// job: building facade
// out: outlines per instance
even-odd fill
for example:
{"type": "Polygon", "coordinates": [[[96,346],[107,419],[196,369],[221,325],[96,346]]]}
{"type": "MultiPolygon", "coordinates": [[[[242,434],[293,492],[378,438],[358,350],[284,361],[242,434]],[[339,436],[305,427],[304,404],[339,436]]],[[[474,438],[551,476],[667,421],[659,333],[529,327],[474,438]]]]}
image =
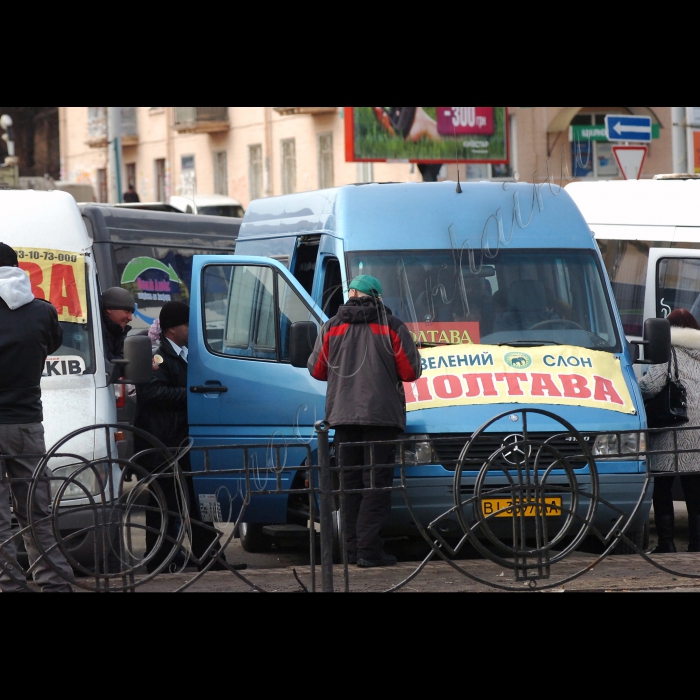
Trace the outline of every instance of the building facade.
{"type": "MultiPolygon", "coordinates": [[[[0,114],[8,114],[13,120],[15,154],[19,162],[19,176],[25,178],[42,178],[46,176],[58,180],[60,168],[58,107],[0,107],[0,114]]],[[[0,139],[0,163],[4,162],[8,154],[7,143],[0,139]]]]}
{"type": "MultiPolygon", "coordinates": [[[[167,201],[171,195],[222,194],[239,200],[245,207],[254,198],[360,182],[422,181],[421,171],[414,163],[364,163],[346,162],[344,107],[125,107],[121,109],[122,156],[122,191],[132,182],[142,201],[167,201]]],[[[584,179],[616,179],[621,177],[609,143],[601,132],[606,114],[651,115],[654,135],[641,177],[674,171],[671,107],[508,107],[510,162],[506,165],[445,163],[437,178],[456,180],[458,167],[461,179],[543,181],[548,177],[555,182],[584,179]]],[[[60,107],[59,111],[61,180],[92,183],[97,201],[108,201],[110,189],[108,156],[107,107],[60,107]]]]}

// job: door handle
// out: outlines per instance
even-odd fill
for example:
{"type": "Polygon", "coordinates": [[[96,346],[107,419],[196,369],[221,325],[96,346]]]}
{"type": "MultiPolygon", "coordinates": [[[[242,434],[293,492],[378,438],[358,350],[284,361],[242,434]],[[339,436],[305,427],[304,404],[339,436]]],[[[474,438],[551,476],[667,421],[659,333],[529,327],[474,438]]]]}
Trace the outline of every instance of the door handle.
{"type": "Polygon", "coordinates": [[[228,392],[228,387],[219,385],[205,385],[203,386],[190,386],[190,392],[195,394],[216,393],[224,393],[228,392]]]}

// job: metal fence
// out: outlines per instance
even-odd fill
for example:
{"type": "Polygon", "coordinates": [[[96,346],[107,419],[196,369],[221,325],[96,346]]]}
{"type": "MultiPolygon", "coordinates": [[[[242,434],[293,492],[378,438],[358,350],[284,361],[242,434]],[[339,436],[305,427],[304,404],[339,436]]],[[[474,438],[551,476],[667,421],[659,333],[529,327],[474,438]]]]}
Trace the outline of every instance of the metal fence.
{"type": "MultiPolygon", "coordinates": [[[[252,591],[266,589],[224,558],[227,546],[267,498],[294,505],[298,528],[308,524],[309,567],[302,580],[295,568],[289,574],[305,592],[353,591],[353,568],[344,546],[347,499],[368,490],[390,492],[395,506],[428,546],[428,554],[386,590],[399,590],[424,573],[429,562],[440,561],[470,580],[502,590],[541,590],[555,588],[581,576],[617,550],[635,554],[659,569],[680,577],[700,578],[700,571],[672,569],[664,558],[648,554],[644,534],[653,483],[679,473],[700,475],[700,458],[694,467],[695,449],[681,449],[684,433],[699,429],[685,426],[671,430],[582,433],[555,414],[535,409],[509,411],[493,418],[470,436],[406,437],[393,441],[355,444],[364,448],[365,465],[341,468],[344,454],[335,455],[325,423],[316,423],[316,442],[294,444],[293,458],[287,442],[272,439],[266,444],[169,449],[141,430],[129,428],[145,447],[131,459],[118,458],[114,432],[126,430],[122,425],[94,425],[67,435],[43,455],[36,455],[37,464],[28,494],[31,501],[39,483],[51,482],[53,506],[39,517],[28,503],[29,522],[17,524],[10,537],[0,544],[0,573],[23,580],[27,589],[38,562],[7,561],[11,543],[34,542],[43,558],[52,553],[37,540],[37,527],[50,521],[59,548],[77,575],[73,585],[88,591],[131,591],[193,565],[198,569],[183,583],[179,578],[171,590],[186,591],[214,569],[225,570],[252,591]],[[610,495],[611,465],[638,461],[647,460],[644,470],[628,469],[635,497],[622,504],[610,495]],[[388,465],[376,462],[375,450],[388,445],[394,446],[396,477],[392,486],[378,487],[376,475],[388,465]],[[510,573],[507,581],[499,582],[481,575],[473,560],[459,558],[466,547],[510,573]],[[214,493],[200,498],[201,518],[193,516],[187,481],[194,478],[214,493]],[[84,439],[104,446],[104,456],[90,462],[73,447],[84,439]],[[594,560],[586,559],[572,571],[570,555],[593,542],[598,549],[594,560]],[[499,421],[516,413],[520,419],[520,432],[505,436],[496,429],[499,421]],[[437,481],[425,476],[426,465],[438,463],[454,475],[437,481]],[[559,427],[546,433],[529,431],[530,423],[544,416],[559,427]],[[366,479],[362,488],[347,487],[352,470],[363,470],[366,479]],[[211,544],[195,557],[192,544],[203,531],[211,544]],[[660,457],[668,460],[669,472],[653,471],[660,457]],[[660,433],[671,435],[670,446],[658,447],[660,433]],[[148,536],[155,544],[147,554],[144,542],[148,536]],[[563,574],[558,567],[568,558],[563,574]]],[[[14,485],[5,468],[12,456],[0,454],[0,486],[14,485]]]]}

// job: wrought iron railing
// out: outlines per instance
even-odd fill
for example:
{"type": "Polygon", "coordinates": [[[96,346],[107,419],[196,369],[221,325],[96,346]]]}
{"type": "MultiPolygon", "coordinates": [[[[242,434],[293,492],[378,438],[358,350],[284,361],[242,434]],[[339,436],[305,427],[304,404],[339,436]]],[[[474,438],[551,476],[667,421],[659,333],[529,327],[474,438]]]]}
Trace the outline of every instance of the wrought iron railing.
{"type": "MultiPolygon", "coordinates": [[[[227,547],[253,511],[270,498],[285,499],[297,518],[308,523],[309,570],[304,582],[295,569],[288,574],[306,591],[356,590],[356,574],[345,546],[345,513],[349,496],[375,491],[391,492],[395,508],[402,508],[430,551],[407,573],[405,567],[398,569],[396,579],[386,590],[397,591],[424,574],[430,561],[441,561],[466,578],[501,590],[551,590],[582,576],[615,551],[634,553],[662,571],[691,579],[700,578],[692,558],[684,570],[670,566],[667,559],[648,553],[643,536],[654,480],[700,472],[700,467],[690,471],[682,456],[700,451],[678,447],[682,433],[700,428],[684,426],[673,430],[672,449],[658,449],[656,437],[667,430],[597,433],[606,439],[597,443],[554,414],[538,409],[516,410],[495,417],[465,439],[446,480],[451,484],[451,500],[439,511],[425,507],[425,464],[416,464],[417,444],[425,439],[407,436],[388,442],[358,443],[367,448],[366,465],[342,467],[344,453],[334,454],[327,425],[319,421],[312,441],[295,443],[295,465],[289,464],[290,446],[273,438],[266,444],[169,449],[144,432],[130,428],[146,447],[130,459],[120,459],[114,447],[114,432],[125,426],[97,425],[69,434],[44,454],[34,456],[37,465],[29,485],[28,519],[0,544],[0,576],[33,590],[26,580],[38,566],[10,556],[22,539],[32,542],[50,565],[52,548],[61,551],[78,577],[71,584],[90,591],[134,591],[194,563],[197,571],[184,582],[172,576],[174,590],[188,590],[214,569],[226,570],[250,590],[266,589],[225,558],[227,547]],[[615,503],[604,485],[610,481],[611,460],[628,464],[628,479],[636,480],[634,503],[615,503]],[[376,475],[388,465],[375,463],[374,449],[389,445],[395,450],[393,486],[377,487],[376,475]],[[478,567],[458,555],[468,546],[510,574],[502,579],[485,578],[478,567]],[[89,462],[70,448],[90,431],[105,448],[105,455],[89,462]],[[518,440],[493,441],[498,420],[519,413],[521,429],[518,440]],[[192,479],[218,484],[211,496],[200,496],[201,514],[194,516],[187,482],[192,479]],[[52,483],[53,505],[41,516],[30,503],[40,483],[52,483]],[[598,545],[594,561],[569,557],[590,540],[598,545]],[[58,539],[49,549],[35,535],[49,522],[58,539]],[[352,470],[364,469],[370,480],[361,488],[347,487],[352,470]],[[550,433],[529,432],[528,424],[545,417],[556,427],[550,433]],[[195,556],[192,545],[201,530],[211,544],[195,556]],[[654,472],[654,464],[659,457],[670,457],[671,471],[654,472]],[[158,545],[147,553],[143,543],[148,536],[158,545]],[[176,493],[176,508],[167,492],[176,493]]],[[[14,457],[0,454],[0,487],[19,483],[8,468],[14,457]]],[[[440,453],[439,438],[434,438],[433,456],[440,453]]]]}

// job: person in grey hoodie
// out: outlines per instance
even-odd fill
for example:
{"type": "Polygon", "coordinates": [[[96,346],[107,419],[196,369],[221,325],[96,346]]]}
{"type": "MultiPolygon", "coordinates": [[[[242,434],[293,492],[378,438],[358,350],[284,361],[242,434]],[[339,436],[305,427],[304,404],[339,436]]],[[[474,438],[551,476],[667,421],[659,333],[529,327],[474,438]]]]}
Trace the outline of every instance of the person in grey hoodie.
{"type": "MultiPolygon", "coordinates": [[[[29,517],[28,497],[33,476],[41,455],[45,450],[40,381],[46,358],[60,347],[63,335],[56,310],[50,303],[34,297],[27,274],[19,268],[16,252],[10,247],[0,242],[0,365],[3,369],[0,373],[0,592],[27,591],[24,575],[17,566],[16,547],[11,528],[10,493],[13,498],[16,518],[22,528],[27,528],[29,517]]],[[[56,544],[49,515],[51,502],[49,478],[37,482],[31,505],[36,525],[33,533],[41,547],[40,551],[29,529],[23,535],[34,579],[43,592],[72,592],[73,571],[56,544]],[[49,554],[41,556],[41,550],[49,554]]],[[[47,467],[47,478],[52,475],[47,467]]]]}

